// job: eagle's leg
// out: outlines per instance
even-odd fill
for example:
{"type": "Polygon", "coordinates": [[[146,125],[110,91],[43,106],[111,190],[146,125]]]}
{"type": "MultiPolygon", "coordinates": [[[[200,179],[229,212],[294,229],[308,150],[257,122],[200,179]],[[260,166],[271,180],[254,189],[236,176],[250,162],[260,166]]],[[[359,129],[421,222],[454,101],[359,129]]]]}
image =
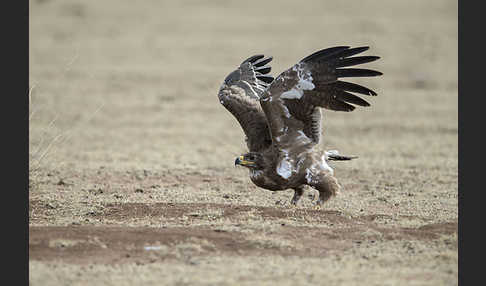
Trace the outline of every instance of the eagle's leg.
{"type": "Polygon", "coordinates": [[[309,185],[314,188],[319,192],[319,198],[316,203],[316,207],[319,208],[321,207],[323,203],[330,199],[333,196],[337,195],[340,189],[340,186],[335,177],[330,174],[320,174],[311,180],[309,185]]]}
{"type": "Polygon", "coordinates": [[[299,187],[294,188],[294,195],[291,201],[291,204],[295,206],[298,202],[302,196],[304,192],[304,190],[303,186],[299,186],[299,187]]]}

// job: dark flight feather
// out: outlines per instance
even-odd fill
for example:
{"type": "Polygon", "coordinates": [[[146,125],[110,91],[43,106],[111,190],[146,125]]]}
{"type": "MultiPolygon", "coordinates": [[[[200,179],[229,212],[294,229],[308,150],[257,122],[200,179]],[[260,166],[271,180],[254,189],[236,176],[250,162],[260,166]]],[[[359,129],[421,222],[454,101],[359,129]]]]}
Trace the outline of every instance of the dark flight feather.
{"type": "Polygon", "coordinates": [[[354,106],[342,101],[338,100],[331,100],[329,104],[329,109],[336,111],[342,111],[349,112],[354,110],[355,108],[354,106]]]}
{"type": "Polygon", "coordinates": [[[380,58],[381,57],[373,56],[360,56],[356,57],[345,58],[338,60],[338,61],[336,65],[337,68],[341,67],[345,67],[350,66],[362,64],[374,61],[380,58]]]}
{"type": "Polygon", "coordinates": [[[338,80],[339,81],[334,82],[330,84],[329,85],[335,88],[340,89],[351,92],[354,92],[366,95],[374,96],[378,95],[374,91],[370,89],[357,84],[338,80]]]}
{"type": "Polygon", "coordinates": [[[299,62],[304,62],[317,61],[319,60],[328,58],[334,55],[347,49],[349,49],[349,46],[336,46],[338,47],[334,47],[323,49],[312,54],[306,57],[299,62]]]}
{"type": "Polygon", "coordinates": [[[357,54],[361,53],[369,49],[368,45],[363,47],[358,47],[345,50],[341,51],[339,54],[335,55],[335,58],[343,58],[350,57],[357,54]]]}
{"type": "Polygon", "coordinates": [[[249,62],[252,63],[262,58],[264,58],[264,55],[262,54],[258,54],[260,55],[255,55],[250,57],[242,62],[242,64],[249,62]]]}
{"type": "Polygon", "coordinates": [[[337,99],[350,103],[362,106],[370,106],[370,104],[366,101],[359,97],[353,94],[347,92],[343,90],[336,90],[336,91],[335,95],[337,99]]]}
{"type": "Polygon", "coordinates": [[[269,84],[270,83],[274,80],[274,77],[273,76],[263,75],[257,75],[256,77],[260,80],[264,82],[269,84]]]}
{"type": "Polygon", "coordinates": [[[261,74],[266,74],[270,72],[271,71],[271,67],[269,66],[265,66],[256,68],[255,67],[255,71],[261,74]]]}
{"type": "Polygon", "coordinates": [[[336,69],[335,72],[336,77],[340,78],[343,77],[363,77],[374,76],[378,76],[382,75],[382,73],[378,71],[368,69],[352,68],[349,68],[345,69],[336,69]]]}
{"type": "Polygon", "coordinates": [[[270,56],[269,57],[258,60],[253,63],[254,66],[256,67],[260,67],[265,65],[273,60],[273,58],[274,57],[270,56]]]}

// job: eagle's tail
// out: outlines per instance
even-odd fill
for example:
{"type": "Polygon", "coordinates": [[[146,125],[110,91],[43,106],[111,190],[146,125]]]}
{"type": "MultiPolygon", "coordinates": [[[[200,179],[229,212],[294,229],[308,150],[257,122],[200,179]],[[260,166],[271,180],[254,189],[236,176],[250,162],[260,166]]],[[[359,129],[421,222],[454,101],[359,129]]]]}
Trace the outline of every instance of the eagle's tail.
{"type": "Polygon", "coordinates": [[[329,155],[328,158],[329,160],[342,161],[346,160],[350,160],[358,158],[357,156],[353,156],[337,155],[329,155]]]}
{"type": "Polygon", "coordinates": [[[341,161],[350,160],[358,158],[357,156],[349,156],[338,154],[340,153],[336,150],[327,150],[329,151],[325,151],[326,156],[328,160],[341,161]]]}

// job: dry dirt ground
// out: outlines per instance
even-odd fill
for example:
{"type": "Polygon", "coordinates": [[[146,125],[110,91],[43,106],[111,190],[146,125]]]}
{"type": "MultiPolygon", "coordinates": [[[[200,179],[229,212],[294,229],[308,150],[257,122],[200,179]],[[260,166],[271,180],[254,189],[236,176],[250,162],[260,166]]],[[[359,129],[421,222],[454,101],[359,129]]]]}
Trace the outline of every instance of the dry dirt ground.
{"type": "Polygon", "coordinates": [[[30,87],[29,278],[31,285],[458,285],[458,224],[457,1],[254,1],[90,1],[30,0],[30,87]],[[274,76],[317,49],[343,44],[352,46],[371,45],[367,55],[380,55],[382,59],[366,66],[384,72],[383,77],[353,80],[377,91],[379,95],[368,99],[373,106],[346,113],[325,111],[323,148],[360,156],[357,160],[332,164],[344,190],[319,211],[312,206],[313,191],[309,188],[298,207],[289,206],[293,191],[272,192],[257,188],[250,182],[246,168],[233,166],[234,158],[245,151],[243,135],[236,120],[219,104],[216,95],[223,78],[248,56],[259,53],[274,55],[273,72],[274,76]]]}

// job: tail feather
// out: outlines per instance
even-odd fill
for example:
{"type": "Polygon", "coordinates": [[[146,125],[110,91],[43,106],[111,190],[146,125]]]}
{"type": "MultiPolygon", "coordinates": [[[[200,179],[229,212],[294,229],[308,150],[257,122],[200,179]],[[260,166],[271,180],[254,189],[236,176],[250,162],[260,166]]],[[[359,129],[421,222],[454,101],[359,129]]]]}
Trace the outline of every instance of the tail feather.
{"type": "Polygon", "coordinates": [[[358,158],[357,156],[353,156],[337,155],[328,155],[328,158],[329,160],[340,161],[350,160],[358,158]]]}
{"type": "Polygon", "coordinates": [[[357,156],[349,156],[338,154],[340,153],[336,150],[327,150],[329,151],[325,151],[327,159],[329,160],[340,161],[350,160],[358,158],[357,156]]]}

